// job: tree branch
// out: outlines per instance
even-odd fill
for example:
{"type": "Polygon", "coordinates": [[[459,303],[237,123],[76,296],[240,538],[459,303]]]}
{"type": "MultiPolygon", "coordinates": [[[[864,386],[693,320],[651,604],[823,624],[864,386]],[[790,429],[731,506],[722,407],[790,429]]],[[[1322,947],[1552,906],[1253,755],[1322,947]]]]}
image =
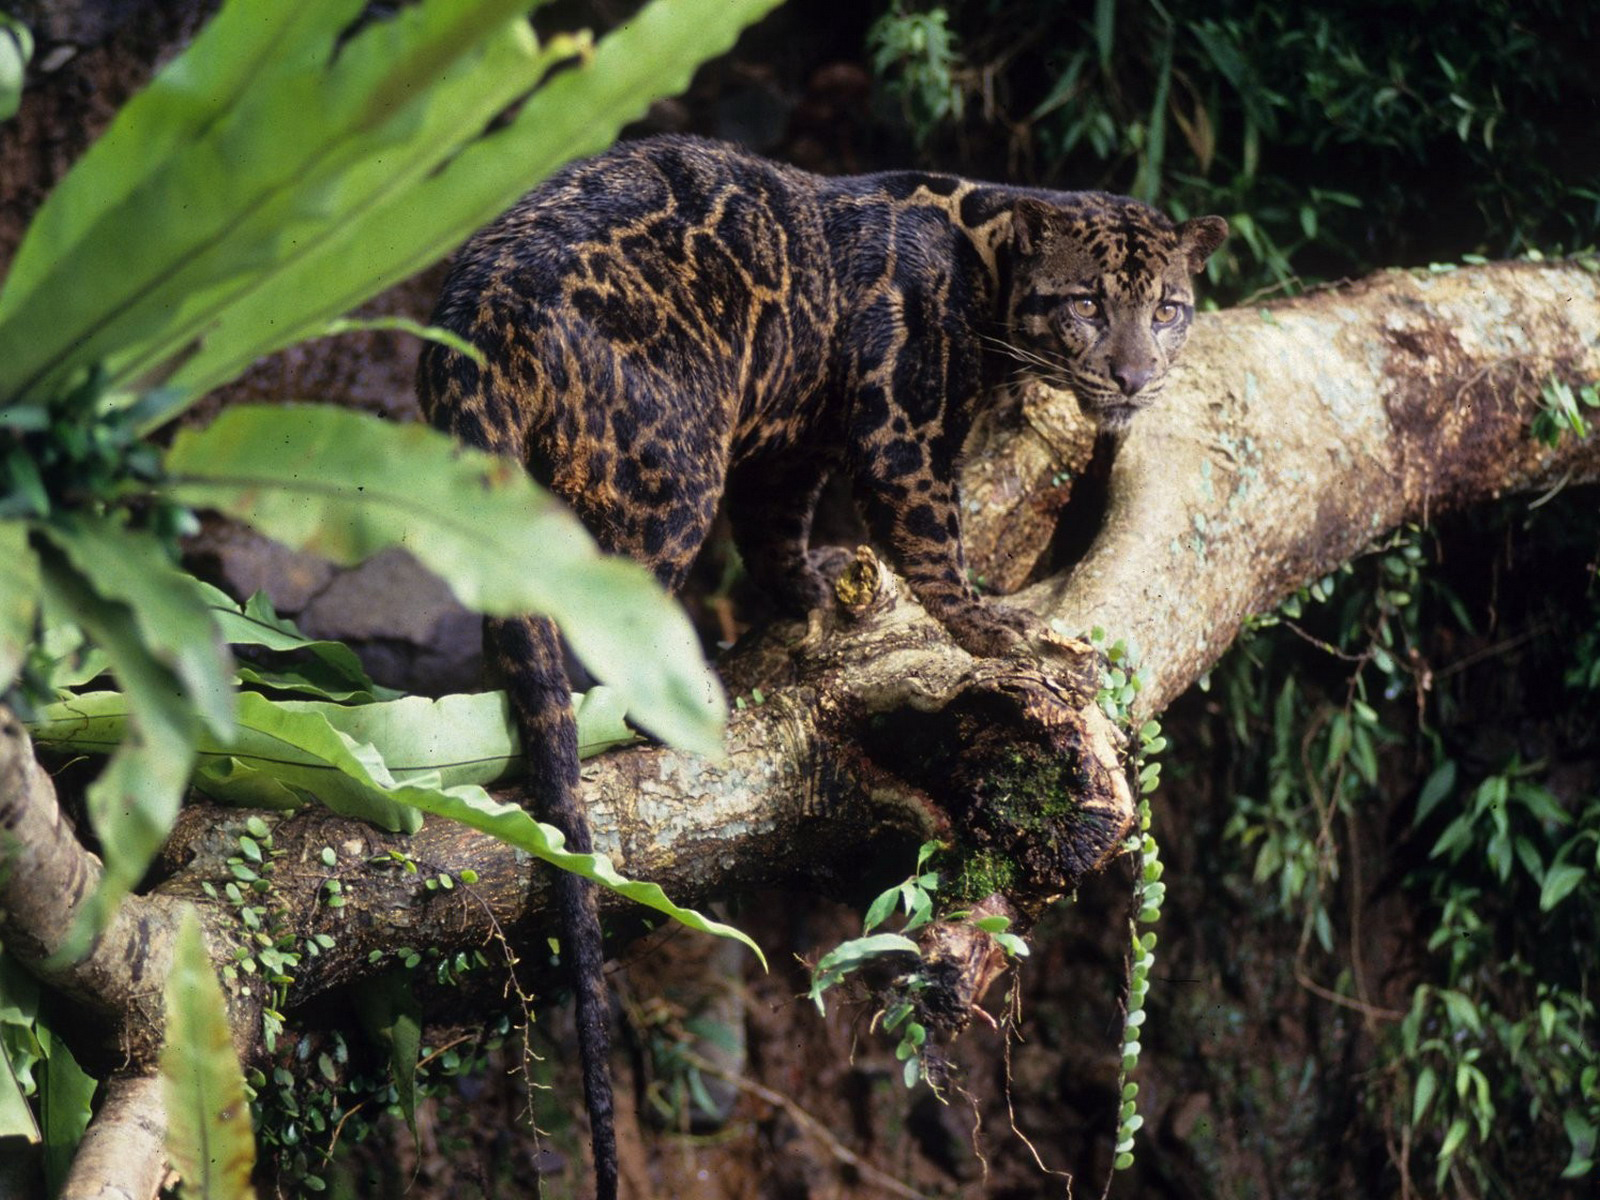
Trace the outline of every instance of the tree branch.
{"type": "MultiPolygon", "coordinates": [[[[1095,444],[1068,397],[1035,391],[1023,396],[1021,428],[993,428],[967,467],[968,535],[977,569],[1002,588],[1030,584],[1013,599],[1071,631],[1098,625],[1139,644],[1149,680],[1135,716],[1157,713],[1219,657],[1244,623],[1402,524],[1502,495],[1600,480],[1600,436],[1544,447],[1529,435],[1547,379],[1582,385],[1600,377],[1600,280],[1579,264],[1509,264],[1436,274],[1387,274],[1268,307],[1203,316],[1165,398],[1135,424],[1111,467],[1101,534],[1075,568],[1055,526],[1079,521],[1095,444]]],[[[746,702],[730,726],[726,759],[714,763],[652,745],[611,753],[584,766],[584,794],[600,844],[626,873],[657,881],[682,904],[772,884],[800,884],[853,901],[902,873],[916,843],[934,835],[954,845],[956,899],[1019,918],[1019,928],[1113,852],[1132,820],[1133,802],[1120,762],[1121,737],[1094,704],[1098,668],[1081,643],[1045,645],[1040,660],[976,660],[959,650],[867,552],[841,574],[835,609],[747,640],[722,665],[730,690],[746,702]]],[[[95,1126],[95,1139],[147,1135],[162,1123],[149,1083],[177,904],[201,907],[220,964],[241,937],[232,910],[205,894],[203,883],[224,880],[243,815],[188,809],[165,853],[159,885],[129,902],[81,964],[51,960],[100,871],[70,831],[15,719],[0,711],[0,939],[42,978],[109,1018],[101,1047],[115,1046],[128,1064],[95,1126]]],[[[543,939],[545,874],[502,843],[441,821],[406,839],[315,810],[274,821],[273,918],[298,935],[333,934],[334,948],[302,963],[289,998],[294,1006],[371,975],[373,953],[413,944],[448,950],[499,942],[509,957],[543,939]],[[477,884],[428,892],[426,877],[472,868],[477,884]],[[342,909],[325,904],[329,877],[344,884],[342,909]]],[[[978,997],[994,963],[984,941],[930,929],[929,952],[958,965],[960,1006],[978,997]]],[[[240,1050],[258,1052],[259,1005],[231,996],[240,1050]]]]}
{"type": "Polygon", "coordinates": [[[78,1149],[61,1192],[61,1200],[154,1200],[166,1171],[165,1145],[166,1119],[161,1079],[153,1074],[118,1074],[108,1081],[105,1096],[78,1149]]]}

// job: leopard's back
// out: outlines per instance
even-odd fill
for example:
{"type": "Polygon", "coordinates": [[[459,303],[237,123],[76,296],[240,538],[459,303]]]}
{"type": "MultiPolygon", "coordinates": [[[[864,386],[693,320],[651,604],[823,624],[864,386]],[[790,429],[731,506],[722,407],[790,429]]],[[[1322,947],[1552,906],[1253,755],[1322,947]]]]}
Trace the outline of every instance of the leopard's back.
{"type": "Polygon", "coordinates": [[[465,442],[514,457],[573,506],[604,546],[652,566],[670,587],[678,582],[709,526],[733,460],[803,439],[817,422],[837,304],[823,220],[806,175],[693,138],[664,138],[626,145],[555,175],[463,248],[432,320],[477,346],[487,358],[486,368],[442,345],[429,345],[419,368],[419,394],[427,417],[465,442]]]}

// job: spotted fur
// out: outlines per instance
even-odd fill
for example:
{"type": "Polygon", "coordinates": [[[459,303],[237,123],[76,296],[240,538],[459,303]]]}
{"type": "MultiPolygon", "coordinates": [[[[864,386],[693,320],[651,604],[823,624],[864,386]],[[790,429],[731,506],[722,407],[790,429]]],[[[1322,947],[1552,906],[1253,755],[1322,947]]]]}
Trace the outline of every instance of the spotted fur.
{"type": "MultiPolygon", "coordinates": [[[[681,586],[723,499],[748,571],[786,611],[799,615],[826,601],[826,589],[805,556],[813,506],[829,473],[848,475],[874,538],[889,551],[923,604],[970,653],[993,656],[1017,648],[1030,626],[1021,613],[978,599],[968,582],[960,535],[957,460],[978,403],[1020,371],[1072,388],[1089,414],[1116,429],[1156,396],[1193,318],[1192,278],[1227,233],[1218,216],[1175,224],[1145,204],[1108,194],[1041,192],[913,171],[824,179],[696,138],[666,137],[631,143],[556,174],[464,247],[432,319],[482,349],[487,366],[436,343],[426,348],[418,375],[421,403],[432,421],[467,443],[511,456],[568,502],[604,547],[645,563],[670,590],[681,586]]],[[[578,802],[575,737],[558,643],[548,622],[529,618],[492,627],[529,755],[529,804],[586,849],[589,829],[578,802]]],[[[578,992],[601,1195],[615,1191],[598,927],[591,893],[568,877],[562,885],[567,944],[585,957],[578,992]]]]}

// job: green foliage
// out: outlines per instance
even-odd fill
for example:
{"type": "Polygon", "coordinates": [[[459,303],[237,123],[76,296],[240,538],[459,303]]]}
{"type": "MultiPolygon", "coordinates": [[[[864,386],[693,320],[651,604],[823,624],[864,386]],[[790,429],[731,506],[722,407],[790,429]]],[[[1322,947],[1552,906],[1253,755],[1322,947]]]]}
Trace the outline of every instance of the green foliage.
{"type": "Polygon", "coordinates": [[[932,0],[909,15],[904,0],[894,0],[875,28],[875,66],[892,95],[939,97],[903,106],[919,145],[961,129],[963,146],[976,139],[979,113],[1013,163],[1023,153],[1046,182],[1069,188],[1099,187],[1159,202],[1181,216],[1220,211],[1235,235],[1209,266],[1211,277],[1232,295],[1403,263],[1421,264],[1474,251],[1509,257],[1531,246],[1575,251],[1600,235],[1600,173],[1590,157],[1573,153],[1590,135],[1570,104],[1572,81],[1588,78],[1596,15],[1573,0],[1471,0],[1445,11],[1427,0],[1408,0],[1376,20],[1359,4],[1281,5],[1258,0],[1086,0],[1042,6],[1013,0],[932,0]],[[931,54],[886,53],[885,29],[910,30],[912,19],[940,30],[948,65],[930,70],[931,54]]]}
{"type": "MultiPolygon", "coordinates": [[[[562,835],[515,806],[494,801],[479,782],[446,782],[447,778],[488,781],[505,775],[518,758],[503,693],[448,697],[438,702],[415,698],[351,707],[318,702],[274,701],[249,691],[241,695],[233,739],[196,747],[207,760],[196,783],[228,800],[269,808],[297,807],[312,797],[336,811],[393,829],[415,830],[424,812],[447,816],[506,841],[564,869],[571,870],[703,932],[731,936],[761,951],[741,932],[673,904],[657,885],[628,880],[617,873],[606,855],[566,852],[562,835]],[[387,763],[410,761],[409,768],[396,772],[387,763]],[[434,743],[432,756],[418,747],[434,743]]],[[[66,750],[104,750],[134,718],[125,697],[115,692],[82,693],[48,708],[32,730],[40,744],[66,750]]],[[[578,710],[595,713],[601,729],[616,728],[619,716],[604,696],[578,710]]],[[[586,737],[608,745],[610,736],[590,726],[586,737]]]]}
{"type": "Polygon", "coordinates": [[[927,842],[920,847],[914,872],[905,880],[884,891],[870,903],[863,919],[863,937],[845,942],[825,954],[812,969],[812,983],[807,995],[825,1015],[824,993],[844,980],[848,975],[884,955],[909,954],[920,957],[920,948],[908,935],[933,919],[933,895],[939,885],[938,873],[923,871],[928,860],[941,846],[936,842],[927,842]],[[906,917],[900,933],[871,933],[902,908],[906,917]]]}
{"type": "MultiPolygon", "coordinates": [[[[1156,758],[1168,745],[1158,721],[1148,720],[1137,731],[1137,749],[1130,757],[1129,768],[1135,772],[1139,788],[1136,829],[1123,844],[1122,851],[1131,857],[1134,875],[1129,920],[1128,990],[1122,1029],[1118,1085],[1120,1093],[1113,1170],[1122,1171],[1133,1166],[1135,1134],[1145,1123],[1137,1104],[1139,1085],[1128,1078],[1137,1067],[1142,1048],[1139,1034],[1148,1017],[1145,1007],[1157,935],[1152,926],[1158,922],[1167,887],[1161,880],[1164,869],[1156,839],[1151,832],[1152,816],[1149,796],[1160,787],[1160,765],[1156,758]]],[[[1131,706],[1144,685],[1136,648],[1121,639],[1110,643],[1103,627],[1094,627],[1086,639],[1100,652],[1102,683],[1096,698],[1103,711],[1119,725],[1128,726],[1131,706]]]]}
{"type": "Polygon", "coordinates": [[[160,1061],[167,1123],[166,1149],[170,1160],[182,1178],[182,1195],[210,1200],[235,1200],[256,1195],[249,1180],[255,1163],[255,1145],[248,1119],[244,1080],[234,1051],[223,993],[213,970],[198,920],[191,911],[186,914],[177,937],[172,966],[165,985],[166,1034],[160,1061]]]}
{"type": "Polygon", "coordinates": [[[924,143],[942,122],[960,120],[964,106],[964,93],[955,76],[962,65],[956,37],[949,28],[947,11],[939,6],[925,12],[907,9],[903,0],[895,0],[893,7],[875,22],[866,36],[875,72],[885,79],[890,94],[900,103],[905,119],[919,143],[924,143]]]}
{"type": "MultiPolygon", "coordinates": [[[[81,696],[74,746],[112,752],[86,798],[106,876],[67,952],[74,953],[140,876],[167,835],[203,747],[218,757],[285,738],[294,780],[262,770],[243,753],[205,761],[207,785],[259,803],[296,803],[328,786],[354,811],[395,827],[415,822],[419,808],[456,816],[706,930],[732,932],[671,905],[657,888],[625,882],[603,857],[567,855],[552,832],[432,767],[397,784],[362,721],[400,736],[414,708],[350,719],[249,694],[236,702],[227,642],[253,648],[239,677],[254,686],[378,708],[385,699],[344,649],[304,639],[257,603],[240,611],[174,568],[176,536],[194,527],[188,503],[215,503],[348,560],[404,542],[487,612],[555,611],[574,626],[574,643],[599,676],[639,690],[625,699],[642,726],[691,747],[715,750],[722,707],[681,614],[634,568],[601,558],[517,471],[456,454],[442,436],[307,410],[243,413],[181,438],[166,463],[146,437],[266,352],[356,326],[341,314],[440,257],[567,159],[602,148],[653,99],[682,89],[699,61],[720,51],[776,0],[655,0],[597,45],[585,34],[538,40],[524,16],[528,0],[427,0],[360,23],[361,0],[231,1],[119,116],[51,195],[30,226],[0,291],[0,655],[0,701],[59,730],[67,715],[48,707],[109,669],[118,691],[81,696]],[[441,506],[427,513],[409,501],[420,495],[441,506]]],[[[229,970],[262,976],[279,995],[300,955],[318,950],[270,927],[270,856],[255,836],[242,840],[227,898],[261,942],[229,970]]],[[[0,120],[14,110],[30,39],[15,21],[0,17],[0,120]]],[[[49,1050],[38,1029],[3,1022],[10,1080],[49,1050]]],[[[605,691],[585,702],[597,742],[625,738],[621,701],[605,691]]],[[[492,698],[491,740],[504,725],[502,701],[492,698]]],[[[281,1016],[268,1005],[268,1042],[282,1031],[281,1016]]],[[[328,879],[327,904],[342,903],[337,878],[328,879]]]]}
{"type": "MultiPolygon", "coordinates": [[[[924,1057],[928,1031],[919,1016],[918,998],[932,983],[922,970],[921,946],[909,936],[935,919],[935,896],[942,884],[939,872],[924,870],[930,859],[941,850],[941,843],[931,841],[920,846],[913,874],[880,893],[867,907],[863,920],[863,937],[846,941],[825,954],[813,968],[808,998],[825,1014],[824,992],[841,984],[851,974],[873,964],[901,968],[888,987],[886,1004],[873,1016],[872,1027],[899,1034],[896,1052],[905,1085],[912,1088],[925,1074],[924,1057]],[[873,933],[898,913],[904,916],[899,932],[873,933]]],[[[1030,952],[1021,938],[1009,932],[1010,918],[999,915],[973,919],[963,910],[944,913],[942,920],[971,919],[972,924],[991,936],[1006,954],[1019,959],[1030,952]]]]}
{"type": "Polygon", "coordinates": [[[1521,555],[1556,555],[1564,580],[1593,553],[1592,498],[1579,495],[1532,510],[1475,518],[1473,532],[1454,536],[1456,562],[1429,563],[1420,533],[1409,531],[1319,588],[1320,607],[1294,600],[1295,638],[1260,632],[1235,650],[1215,681],[1231,721],[1232,772],[1253,785],[1238,797],[1226,833],[1251,858],[1264,909],[1300,927],[1300,972],[1314,959],[1330,960],[1353,1004],[1368,1003],[1345,958],[1370,882],[1351,892],[1342,879],[1382,869],[1361,862],[1377,827],[1404,823],[1404,892],[1426,937],[1410,974],[1410,1003],[1381,1029],[1377,1063],[1362,1076],[1369,1109],[1410,1156],[1394,1165],[1409,1173],[1425,1162],[1440,1193],[1516,1197],[1530,1169],[1581,1179],[1594,1177],[1600,1094],[1592,965],[1600,902],[1600,791],[1562,774],[1562,762],[1591,760],[1599,744],[1587,715],[1600,645],[1590,636],[1600,611],[1591,560],[1557,600],[1523,583],[1476,598],[1453,589],[1482,586],[1482,569],[1463,548],[1516,536],[1521,555]],[[1508,654],[1483,670],[1500,673],[1491,699],[1466,682],[1479,658],[1508,654]],[[1547,748],[1537,760],[1522,755],[1514,730],[1547,748]],[[1402,764],[1421,762],[1412,787],[1402,764]],[[1437,666],[1442,648],[1459,663],[1437,666]]]}
{"type": "Polygon", "coordinates": [[[89,1121],[96,1081],[84,1072],[52,1026],[49,1012],[40,1010],[40,988],[34,979],[4,957],[0,957],[0,1138],[42,1145],[43,1172],[46,1194],[57,1195],[66,1176],[75,1149],[89,1121]],[[37,1119],[29,1103],[30,1095],[37,1110],[37,1119]]]}
{"type": "Polygon", "coordinates": [[[1531,432],[1536,439],[1551,447],[1556,446],[1562,437],[1569,434],[1580,441],[1590,436],[1589,420],[1583,413],[1583,408],[1600,409],[1600,386],[1590,384],[1575,389],[1566,382],[1552,376],[1545,384],[1540,393],[1540,411],[1535,415],[1531,432]]]}

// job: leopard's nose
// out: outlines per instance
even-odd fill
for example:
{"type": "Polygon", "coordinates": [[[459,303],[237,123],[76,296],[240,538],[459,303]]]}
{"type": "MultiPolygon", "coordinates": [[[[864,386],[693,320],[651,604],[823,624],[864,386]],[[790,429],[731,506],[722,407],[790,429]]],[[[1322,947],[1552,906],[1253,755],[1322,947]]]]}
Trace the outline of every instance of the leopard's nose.
{"type": "Polygon", "coordinates": [[[1132,397],[1141,391],[1149,384],[1155,373],[1155,364],[1138,365],[1118,364],[1112,367],[1111,375],[1125,396],[1132,397]]]}

